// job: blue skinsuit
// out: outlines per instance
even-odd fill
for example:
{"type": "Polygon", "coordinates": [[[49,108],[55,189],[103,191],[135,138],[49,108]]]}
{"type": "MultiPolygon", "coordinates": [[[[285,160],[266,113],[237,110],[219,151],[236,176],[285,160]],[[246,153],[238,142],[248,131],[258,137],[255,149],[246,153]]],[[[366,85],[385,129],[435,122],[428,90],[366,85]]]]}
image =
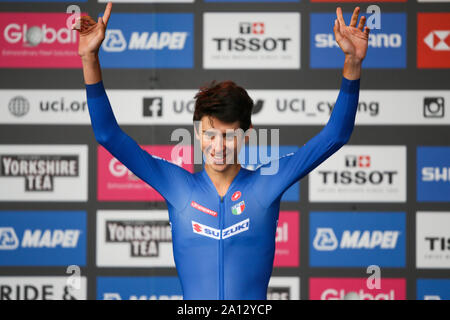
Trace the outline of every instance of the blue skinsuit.
{"type": "Polygon", "coordinates": [[[168,208],[172,231],[174,259],[182,287],[184,299],[266,299],[266,293],[273,266],[275,247],[275,238],[281,197],[290,186],[306,175],[345,144],[349,139],[353,130],[359,95],[359,80],[350,80],[342,78],[341,88],[334,109],[326,126],[315,136],[297,151],[273,161],[279,161],[276,175],[262,175],[260,170],[272,163],[263,165],[252,171],[242,167],[232,182],[225,196],[221,198],[205,170],[193,173],[167,161],[151,155],[142,149],[135,141],[122,131],[116,121],[102,82],[86,86],[88,107],[96,140],[138,177],[154,188],[165,198],[168,208]]]}

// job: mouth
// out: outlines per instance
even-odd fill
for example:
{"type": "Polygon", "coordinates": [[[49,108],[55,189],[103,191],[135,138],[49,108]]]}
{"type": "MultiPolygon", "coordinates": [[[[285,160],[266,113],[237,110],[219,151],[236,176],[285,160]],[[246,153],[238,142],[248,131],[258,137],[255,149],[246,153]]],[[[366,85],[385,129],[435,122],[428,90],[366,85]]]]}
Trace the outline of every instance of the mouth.
{"type": "Polygon", "coordinates": [[[225,164],[226,155],[225,158],[222,154],[222,156],[220,156],[209,154],[210,159],[211,159],[214,164],[225,164]]]}

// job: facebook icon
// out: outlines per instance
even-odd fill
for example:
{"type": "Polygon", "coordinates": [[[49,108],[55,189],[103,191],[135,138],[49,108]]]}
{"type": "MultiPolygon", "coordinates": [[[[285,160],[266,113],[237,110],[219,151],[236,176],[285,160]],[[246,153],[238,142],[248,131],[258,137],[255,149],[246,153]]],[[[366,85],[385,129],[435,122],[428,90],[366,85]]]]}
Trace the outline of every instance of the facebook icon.
{"type": "Polygon", "coordinates": [[[154,97],[150,98],[144,98],[143,105],[143,113],[144,117],[161,117],[162,115],[162,97],[154,97]]]}

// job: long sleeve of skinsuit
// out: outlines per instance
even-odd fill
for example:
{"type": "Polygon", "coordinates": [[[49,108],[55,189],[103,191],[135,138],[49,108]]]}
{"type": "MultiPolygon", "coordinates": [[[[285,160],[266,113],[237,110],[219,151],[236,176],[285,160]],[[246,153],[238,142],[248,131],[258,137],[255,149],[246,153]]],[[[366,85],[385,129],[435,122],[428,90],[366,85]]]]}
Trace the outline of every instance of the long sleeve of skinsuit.
{"type": "Polygon", "coordinates": [[[95,84],[85,85],[86,89],[87,101],[92,126],[96,140],[118,160],[137,176],[158,191],[166,200],[169,203],[176,208],[180,208],[184,206],[188,200],[189,194],[185,191],[189,190],[188,186],[191,173],[184,169],[170,162],[150,154],[144,150],[129,136],[120,128],[114,115],[102,81],[95,84]]]}
{"type": "Polygon", "coordinates": [[[259,170],[269,166],[273,166],[278,169],[275,175],[265,175],[261,173],[257,181],[257,185],[265,186],[265,196],[260,198],[261,204],[265,207],[269,206],[289,188],[293,184],[302,178],[319,165],[348,142],[353,131],[359,96],[360,80],[349,80],[343,77],[340,90],[333,110],[327,123],[321,131],[297,151],[270,162],[266,165],[260,166],[259,170]]]}

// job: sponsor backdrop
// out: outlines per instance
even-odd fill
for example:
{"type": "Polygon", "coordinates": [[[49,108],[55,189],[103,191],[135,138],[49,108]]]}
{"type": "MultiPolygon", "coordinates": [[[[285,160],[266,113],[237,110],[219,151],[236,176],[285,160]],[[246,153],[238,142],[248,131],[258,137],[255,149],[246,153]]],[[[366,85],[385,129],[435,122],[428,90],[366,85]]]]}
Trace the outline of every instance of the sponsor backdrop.
{"type": "MultiPolygon", "coordinates": [[[[192,126],[195,92],[211,80],[232,80],[247,89],[254,102],[253,121],[256,129],[266,129],[269,142],[274,142],[271,129],[278,129],[280,149],[251,146],[247,151],[267,150],[253,160],[244,152],[239,155],[241,162],[250,168],[299,149],[326,124],[334,105],[340,84],[344,56],[336,44],[332,30],[336,6],[342,6],[347,22],[355,5],[360,5],[372,28],[363,72],[356,124],[350,142],[301,181],[292,185],[283,195],[277,229],[274,267],[267,294],[268,299],[343,299],[347,297],[366,299],[450,299],[450,109],[449,71],[450,65],[450,0],[377,0],[378,8],[369,7],[372,1],[330,0],[113,0],[114,8],[100,53],[104,84],[119,125],[147,151],[196,173],[203,167],[192,163],[196,150],[192,126]],[[180,148],[174,148],[182,131],[192,138],[180,148]]],[[[173,259],[171,226],[165,200],[96,143],[89,119],[80,59],[77,54],[78,33],[69,29],[77,15],[102,16],[106,0],[0,0],[0,269],[0,300],[13,299],[183,299],[173,259]]],[[[193,203],[199,211],[216,214],[200,204],[193,203]]],[[[244,202],[232,209],[239,213],[246,208],[244,202]]]]}

